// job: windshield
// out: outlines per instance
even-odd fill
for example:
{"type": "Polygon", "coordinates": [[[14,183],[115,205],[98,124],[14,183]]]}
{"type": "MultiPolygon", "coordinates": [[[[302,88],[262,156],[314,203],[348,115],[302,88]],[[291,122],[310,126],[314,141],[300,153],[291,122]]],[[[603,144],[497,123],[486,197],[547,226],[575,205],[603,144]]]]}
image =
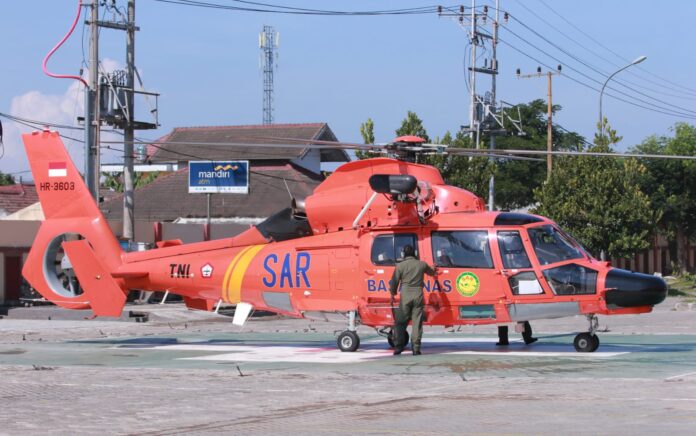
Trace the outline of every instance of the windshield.
{"type": "Polygon", "coordinates": [[[551,225],[545,225],[528,229],[529,236],[538,260],[541,265],[545,265],[573,259],[584,258],[583,251],[576,245],[565,235],[551,225]]]}

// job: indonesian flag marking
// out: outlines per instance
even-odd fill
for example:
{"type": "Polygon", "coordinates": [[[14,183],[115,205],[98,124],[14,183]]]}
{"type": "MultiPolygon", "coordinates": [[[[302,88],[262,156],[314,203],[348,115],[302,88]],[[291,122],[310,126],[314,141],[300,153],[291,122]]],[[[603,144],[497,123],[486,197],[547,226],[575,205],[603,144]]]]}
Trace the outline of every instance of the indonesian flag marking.
{"type": "Polygon", "coordinates": [[[49,162],[48,167],[48,177],[67,177],[67,167],[66,162],[49,162]]]}

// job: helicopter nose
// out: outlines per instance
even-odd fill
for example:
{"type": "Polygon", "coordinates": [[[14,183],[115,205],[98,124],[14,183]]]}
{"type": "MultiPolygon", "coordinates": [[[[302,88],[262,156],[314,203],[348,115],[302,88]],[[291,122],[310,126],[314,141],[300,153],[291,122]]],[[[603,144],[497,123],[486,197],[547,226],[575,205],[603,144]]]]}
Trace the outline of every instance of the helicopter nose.
{"type": "Polygon", "coordinates": [[[606,292],[605,297],[607,305],[623,307],[630,307],[655,305],[661,302],[666,298],[667,292],[667,286],[664,280],[659,277],[620,269],[613,269],[608,272],[605,283],[606,292]]]}

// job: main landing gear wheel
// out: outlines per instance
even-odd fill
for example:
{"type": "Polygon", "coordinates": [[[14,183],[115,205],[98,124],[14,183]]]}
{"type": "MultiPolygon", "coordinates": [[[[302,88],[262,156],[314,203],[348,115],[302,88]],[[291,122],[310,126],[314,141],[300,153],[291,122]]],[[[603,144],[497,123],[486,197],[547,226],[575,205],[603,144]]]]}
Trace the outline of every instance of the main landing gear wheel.
{"type": "MultiPolygon", "coordinates": [[[[396,339],[395,332],[393,329],[389,331],[387,338],[388,343],[390,347],[390,348],[394,348],[396,344],[396,339]]],[[[405,337],[404,345],[408,344],[409,340],[409,334],[407,331],[405,333],[404,331],[405,337]]]]}
{"type": "Polygon", "coordinates": [[[356,332],[347,330],[343,332],[338,336],[337,341],[338,348],[343,352],[352,352],[356,351],[359,347],[360,341],[359,337],[356,332]]]}
{"type": "Polygon", "coordinates": [[[577,352],[593,352],[597,350],[599,346],[600,342],[599,337],[593,333],[584,332],[577,335],[574,340],[574,346],[577,352]]]}

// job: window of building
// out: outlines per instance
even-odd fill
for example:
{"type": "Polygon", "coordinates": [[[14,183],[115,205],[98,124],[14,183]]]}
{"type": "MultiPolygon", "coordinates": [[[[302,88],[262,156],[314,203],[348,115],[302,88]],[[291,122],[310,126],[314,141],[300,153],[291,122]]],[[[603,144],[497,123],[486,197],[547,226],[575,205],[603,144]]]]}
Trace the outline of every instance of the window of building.
{"type": "Polygon", "coordinates": [[[487,231],[453,231],[449,232],[433,232],[431,236],[433,255],[436,266],[445,267],[478,268],[493,268],[493,264],[488,239],[488,235],[487,231]]]}
{"type": "Polygon", "coordinates": [[[418,250],[417,235],[401,233],[399,234],[393,234],[379,235],[374,239],[371,252],[371,259],[373,264],[387,266],[397,264],[395,263],[404,259],[403,248],[407,245],[413,246],[418,257],[418,250]]]}
{"type": "Polygon", "coordinates": [[[500,231],[497,233],[498,241],[504,268],[507,269],[531,268],[531,264],[528,257],[518,231],[500,231]]]}

